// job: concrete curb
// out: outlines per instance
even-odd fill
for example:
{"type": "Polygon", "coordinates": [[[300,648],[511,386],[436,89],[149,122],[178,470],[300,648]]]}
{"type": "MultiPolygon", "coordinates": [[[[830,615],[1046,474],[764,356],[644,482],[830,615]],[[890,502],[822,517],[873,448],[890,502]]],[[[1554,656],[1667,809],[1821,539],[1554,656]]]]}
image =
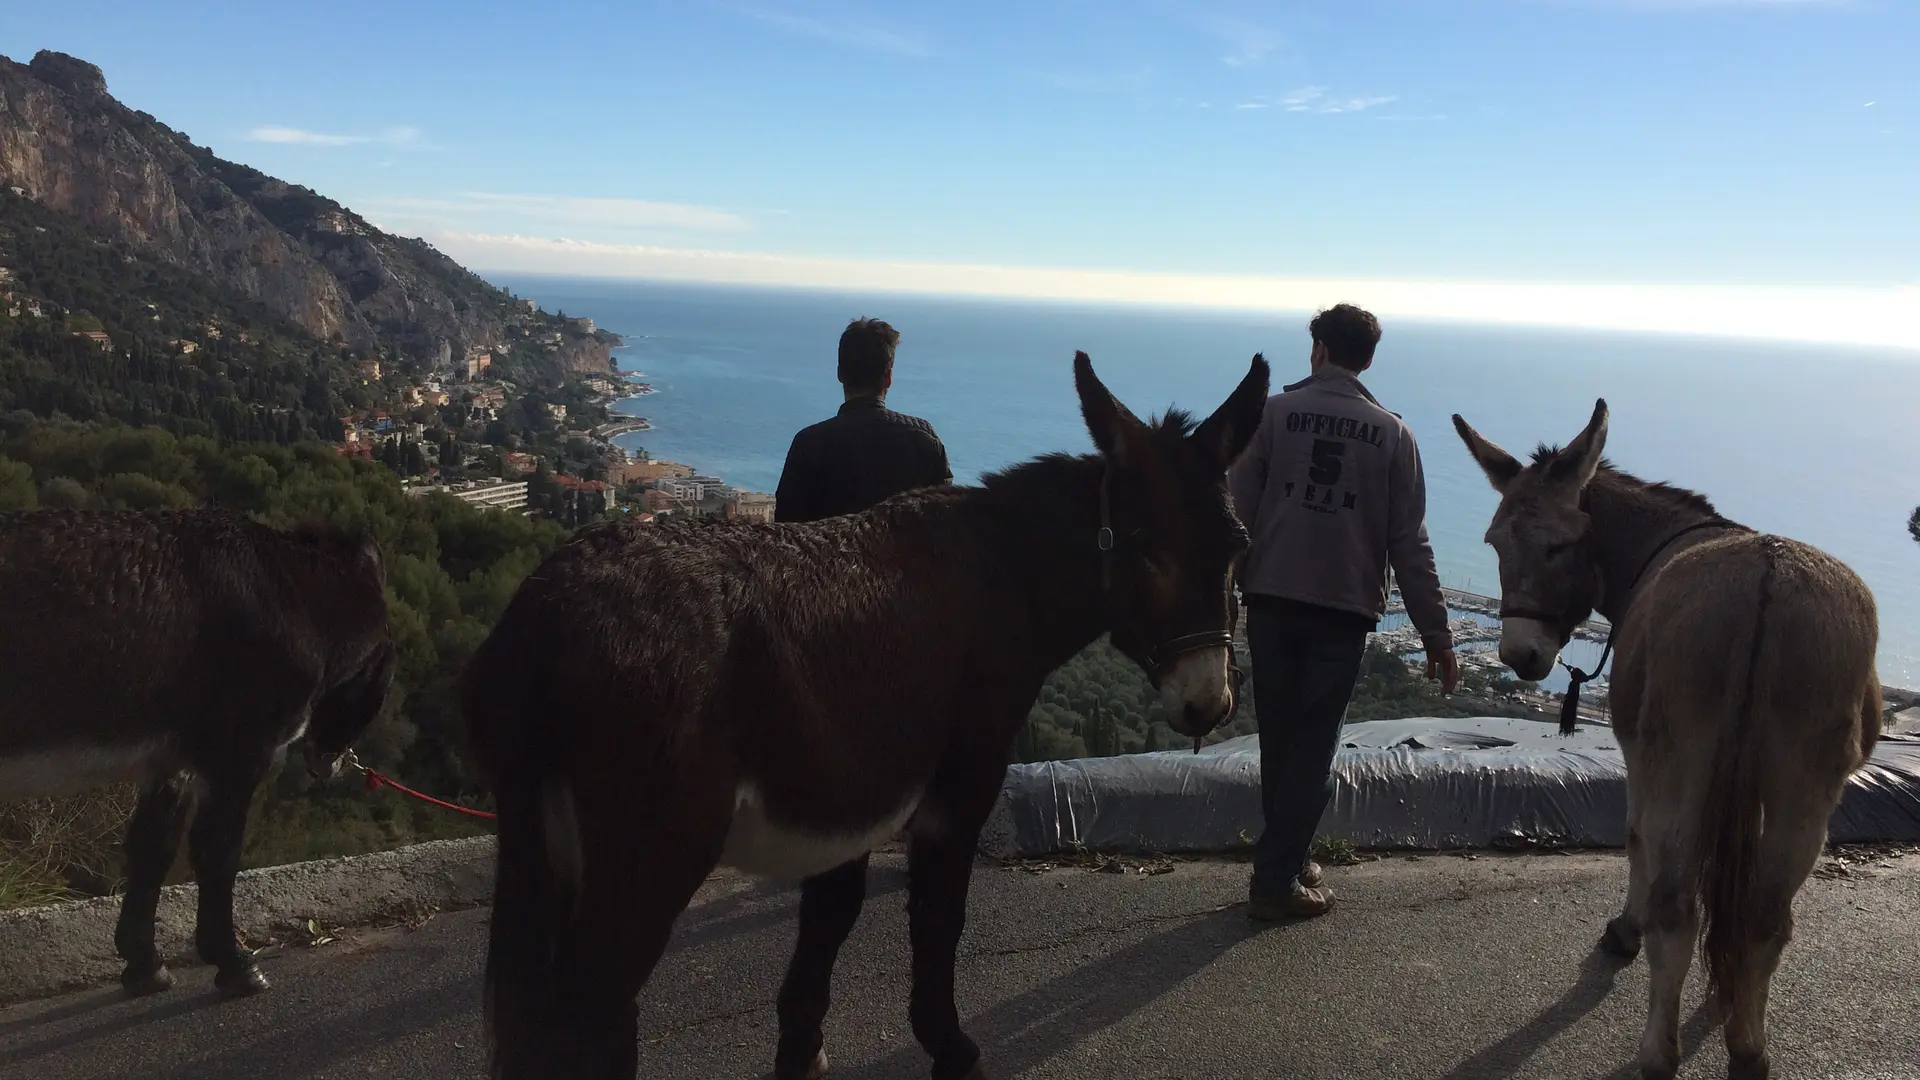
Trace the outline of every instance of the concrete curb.
{"type": "MultiPolygon", "coordinates": [[[[424,843],[386,852],[251,870],[238,875],[235,893],[235,923],[246,939],[256,944],[285,938],[313,919],[327,928],[366,925],[388,918],[479,905],[490,899],[494,867],[493,836],[424,843]]],[[[115,951],[113,938],[121,899],[106,897],[0,913],[0,1005],[116,981],[123,966],[115,951]]],[[[200,964],[192,945],[197,889],[189,884],[164,889],[156,922],[156,941],[163,957],[175,968],[200,964]]]]}

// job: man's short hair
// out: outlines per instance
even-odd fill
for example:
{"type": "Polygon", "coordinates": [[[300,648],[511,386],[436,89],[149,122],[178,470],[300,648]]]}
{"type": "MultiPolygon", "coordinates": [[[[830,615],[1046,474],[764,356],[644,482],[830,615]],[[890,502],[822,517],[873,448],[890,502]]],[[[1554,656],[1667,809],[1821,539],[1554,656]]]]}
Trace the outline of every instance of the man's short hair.
{"type": "Polygon", "coordinates": [[[1381,335],[1380,323],[1373,314],[1353,305],[1342,303],[1319,312],[1310,323],[1309,329],[1313,341],[1325,346],[1328,360],[1340,367],[1355,371],[1364,370],[1372,359],[1381,335]]]}
{"type": "Polygon", "coordinates": [[[853,320],[840,337],[838,353],[838,379],[847,389],[856,391],[877,390],[884,384],[892,368],[900,334],[885,321],[862,317],[853,320]]]}

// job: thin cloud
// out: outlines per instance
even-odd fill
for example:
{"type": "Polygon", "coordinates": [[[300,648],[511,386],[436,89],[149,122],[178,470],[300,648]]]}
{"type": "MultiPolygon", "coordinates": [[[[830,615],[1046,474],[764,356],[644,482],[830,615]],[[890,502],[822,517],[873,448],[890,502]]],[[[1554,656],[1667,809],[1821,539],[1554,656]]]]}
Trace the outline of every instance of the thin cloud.
{"type": "Polygon", "coordinates": [[[277,144],[334,147],[375,144],[393,146],[414,146],[419,144],[420,131],[412,127],[395,127],[376,134],[331,134],[284,126],[264,125],[251,129],[245,136],[248,141],[277,144]]]}
{"type": "Polygon", "coordinates": [[[1920,287],[1864,288],[1787,288],[1641,284],[1280,278],[835,258],[619,244],[517,235],[446,233],[429,239],[464,264],[493,270],[944,295],[1006,296],[1252,310],[1311,311],[1339,301],[1351,301],[1385,316],[1771,339],[1832,341],[1920,350],[1920,287]]]}
{"type": "Polygon", "coordinates": [[[791,33],[860,49],[920,57],[932,56],[934,51],[922,37],[861,19],[825,18],[766,8],[742,7],[736,9],[739,13],[762,23],[791,33]]]}
{"type": "Polygon", "coordinates": [[[1251,67],[1260,65],[1277,49],[1286,42],[1283,36],[1267,27],[1239,19],[1219,18],[1211,20],[1206,24],[1209,31],[1227,44],[1228,52],[1220,58],[1222,64],[1231,67],[1251,67]]]}
{"type": "Polygon", "coordinates": [[[1236,105],[1235,109],[1250,110],[1277,108],[1291,113],[1333,114],[1356,113],[1398,101],[1397,95],[1382,95],[1338,97],[1330,95],[1324,86],[1311,85],[1298,88],[1276,98],[1256,98],[1236,105]]]}
{"type": "Polygon", "coordinates": [[[745,233],[753,230],[753,223],[742,215],[722,209],[697,205],[622,198],[579,197],[478,192],[463,192],[435,197],[396,196],[374,201],[369,206],[370,213],[417,220],[454,219],[491,224],[493,228],[510,219],[601,229],[662,229],[691,232],[745,233]]]}

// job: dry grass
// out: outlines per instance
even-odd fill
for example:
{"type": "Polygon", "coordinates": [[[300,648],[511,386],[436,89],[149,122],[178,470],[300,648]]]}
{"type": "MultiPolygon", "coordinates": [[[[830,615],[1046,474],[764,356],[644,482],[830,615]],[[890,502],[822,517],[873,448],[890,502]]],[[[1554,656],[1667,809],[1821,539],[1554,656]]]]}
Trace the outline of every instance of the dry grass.
{"type": "Polygon", "coordinates": [[[113,893],[122,883],[121,839],[137,798],[137,790],[128,784],[68,797],[33,799],[0,804],[0,908],[16,908],[113,893]]]}

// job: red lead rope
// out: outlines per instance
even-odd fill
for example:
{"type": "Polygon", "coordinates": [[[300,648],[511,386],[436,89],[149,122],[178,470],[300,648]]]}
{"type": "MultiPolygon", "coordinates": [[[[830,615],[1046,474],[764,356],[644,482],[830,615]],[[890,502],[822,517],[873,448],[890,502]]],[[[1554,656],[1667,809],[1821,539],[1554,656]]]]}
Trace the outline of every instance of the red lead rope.
{"type": "Polygon", "coordinates": [[[351,763],[364,773],[366,790],[370,792],[378,790],[382,787],[388,787],[404,795],[434,806],[481,819],[497,820],[496,814],[473,809],[435,798],[401,784],[371,768],[355,762],[351,763]]]}

